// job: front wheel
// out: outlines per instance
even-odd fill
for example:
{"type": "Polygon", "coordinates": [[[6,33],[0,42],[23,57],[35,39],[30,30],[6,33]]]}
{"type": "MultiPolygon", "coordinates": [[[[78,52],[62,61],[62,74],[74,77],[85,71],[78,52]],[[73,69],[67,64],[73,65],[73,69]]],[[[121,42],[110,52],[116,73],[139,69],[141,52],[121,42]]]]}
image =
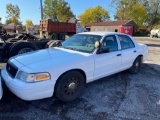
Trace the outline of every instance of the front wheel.
{"type": "Polygon", "coordinates": [[[132,66],[128,71],[133,74],[135,74],[139,72],[141,67],[142,61],[141,62],[141,57],[137,57],[134,62],[132,66]]]}
{"type": "Polygon", "coordinates": [[[33,51],[38,50],[38,47],[36,45],[29,42],[18,42],[13,44],[12,44],[9,50],[9,58],[16,55],[25,53],[33,51]]]}
{"type": "Polygon", "coordinates": [[[83,88],[84,90],[85,82],[83,75],[77,71],[70,71],[61,76],[59,80],[57,82],[55,86],[55,94],[58,99],[65,102],[68,102],[73,100],[80,96],[80,93],[81,95],[83,88]]]}

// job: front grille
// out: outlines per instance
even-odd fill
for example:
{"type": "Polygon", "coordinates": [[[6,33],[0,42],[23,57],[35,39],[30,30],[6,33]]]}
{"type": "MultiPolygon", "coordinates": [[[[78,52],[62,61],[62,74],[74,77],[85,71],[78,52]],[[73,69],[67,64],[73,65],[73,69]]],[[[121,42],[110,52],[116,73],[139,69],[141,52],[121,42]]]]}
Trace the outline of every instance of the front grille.
{"type": "Polygon", "coordinates": [[[13,79],[15,77],[18,70],[19,69],[15,66],[9,63],[7,63],[6,68],[7,71],[11,76],[13,79]]]}

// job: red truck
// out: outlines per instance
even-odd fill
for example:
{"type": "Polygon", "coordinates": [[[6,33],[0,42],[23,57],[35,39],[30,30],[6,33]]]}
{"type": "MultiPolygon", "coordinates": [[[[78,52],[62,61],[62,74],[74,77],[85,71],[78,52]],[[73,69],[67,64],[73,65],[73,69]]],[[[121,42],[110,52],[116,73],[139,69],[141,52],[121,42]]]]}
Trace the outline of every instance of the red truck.
{"type": "Polygon", "coordinates": [[[65,39],[65,35],[72,35],[76,33],[82,32],[86,32],[86,29],[81,27],[80,22],[79,24],[78,20],[73,18],[74,19],[70,19],[66,22],[61,22],[53,21],[50,19],[44,20],[40,20],[40,33],[42,37],[43,33],[45,37],[51,39],[55,40],[56,39],[63,40],[65,39]]]}

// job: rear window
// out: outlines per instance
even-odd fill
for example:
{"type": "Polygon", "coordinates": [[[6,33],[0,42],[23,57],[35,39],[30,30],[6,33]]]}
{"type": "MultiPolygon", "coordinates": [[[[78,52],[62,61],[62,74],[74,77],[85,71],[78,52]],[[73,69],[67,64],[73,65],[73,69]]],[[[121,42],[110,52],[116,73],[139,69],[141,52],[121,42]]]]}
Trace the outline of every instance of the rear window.
{"type": "Polygon", "coordinates": [[[120,41],[122,51],[123,49],[134,48],[135,46],[133,42],[128,36],[122,35],[118,35],[118,38],[120,41]]]}

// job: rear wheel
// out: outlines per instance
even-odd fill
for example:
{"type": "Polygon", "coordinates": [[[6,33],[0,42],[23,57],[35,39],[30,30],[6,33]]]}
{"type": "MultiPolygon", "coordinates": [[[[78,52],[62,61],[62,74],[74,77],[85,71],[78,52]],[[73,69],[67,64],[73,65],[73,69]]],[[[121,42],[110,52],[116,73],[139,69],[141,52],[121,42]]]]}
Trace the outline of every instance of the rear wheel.
{"type": "Polygon", "coordinates": [[[58,37],[56,33],[52,33],[54,34],[50,34],[52,35],[50,36],[52,40],[54,40],[58,39],[58,37]]]}
{"type": "Polygon", "coordinates": [[[141,67],[142,61],[141,62],[141,57],[137,57],[134,62],[132,66],[128,71],[133,74],[135,74],[139,72],[141,67]]]}
{"type": "Polygon", "coordinates": [[[80,96],[80,93],[81,95],[83,88],[84,90],[85,82],[83,75],[77,71],[70,71],[66,73],[60,77],[60,80],[59,78],[55,86],[55,94],[58,99],[65,102],[68,102],[73,100],[80,96]]]}
{"type": "Polygon", "coordinates": [[[60,33],[59,36],[59,40],[65,40],[65,34],[64,33],[60,33]]]}

